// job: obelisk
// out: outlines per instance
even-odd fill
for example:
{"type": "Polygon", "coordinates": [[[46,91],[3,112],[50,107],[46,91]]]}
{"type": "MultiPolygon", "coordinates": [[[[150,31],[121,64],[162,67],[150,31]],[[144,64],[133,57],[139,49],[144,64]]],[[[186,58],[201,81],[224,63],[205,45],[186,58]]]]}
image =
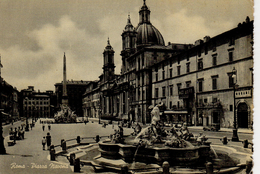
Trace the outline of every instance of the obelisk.
{"type": "Polygon", "coordinates": [[[64,106],[68,106],[68,102],[67,89],[67,85],[66,70],[66,58],[65,53],[64,51],[63,66],[63,86],[62,101],[62,105],[64,106]]]}

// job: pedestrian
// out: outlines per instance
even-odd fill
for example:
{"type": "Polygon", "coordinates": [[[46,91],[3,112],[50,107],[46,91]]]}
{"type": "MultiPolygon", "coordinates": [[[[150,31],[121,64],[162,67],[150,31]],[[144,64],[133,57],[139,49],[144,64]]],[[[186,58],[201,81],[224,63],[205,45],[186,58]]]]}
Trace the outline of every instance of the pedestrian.
{"type": "Polygon", "coordinates": [[[32,131],[33,124],[30,124],[31,129],[32,131]]]}
{"type": "Polygon", "coordinates": [[[44,123],[43,122],[42,129],[44,132],[45,127],[44,123]]]}
{"type": "Polygon", "coordinates": [[[51,137],[49,132],[48,132],[46,137],[47,141],[47,150],[50,150],[51,141],[51,137]]]}
{"type": "Polygon", "coordinates": [[[45,150],[45,146],[46,142],[45,135],[42,140],[43,150],[45,150]]]}
{"type": "Polygon", "coordinates": [[[51,130],[51,126],[49,122],[48,127],[49,132],[51,130]]]}

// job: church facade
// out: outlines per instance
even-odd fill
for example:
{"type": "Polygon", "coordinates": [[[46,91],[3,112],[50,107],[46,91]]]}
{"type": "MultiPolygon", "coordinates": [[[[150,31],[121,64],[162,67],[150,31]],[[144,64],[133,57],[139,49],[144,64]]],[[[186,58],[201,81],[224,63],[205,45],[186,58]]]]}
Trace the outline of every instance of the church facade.
{"type": "Polygon", "coordinates": [[[103,74],[99,77],[99,81],[95,89],[90,88],[83,96],[83,100],[88,101],[88,105],[82,107],[91,110],[95,105],[95,116],[89,112],[85,112],[85,116],[92,117],[116,119],[122,119],[146,123],[151,123],[150,107],[159,105],[161,109],[161,119],[167,122],[185,122],[190,125],[200,125],[209,126],[213,124],[219,124],[223,127],[232,127],[233,121],[236,121],[239,127],[250,127],[252,119],[252,110],[253,104],[252,97],[253,83],[252,79],[253,60],[252,56],[253,30],[253,22],[248,19],[236,28],[211,38],[207,36],[202,40],[195,41],[195,44],[182,44],[168,43],[165,45],[163,37],[159,31],[152,24],[150,18],[150,10],[144,1],[143,5],[139,11],[139,22],[136,28],[133,26],[129,16],[125,27],[122,34],[122,49],[121,53],[122,63],[120,75],[115,74],[114,51],[108,40],[108,43],[103,53],[104,64],[103,67],[103,74]],[[96,97],[92,104],[90,95],[96,97]],[[235,84],[240,85],[237,88],[235,84]],[[247,121],[247,125],[243,122],[247,121]]]}

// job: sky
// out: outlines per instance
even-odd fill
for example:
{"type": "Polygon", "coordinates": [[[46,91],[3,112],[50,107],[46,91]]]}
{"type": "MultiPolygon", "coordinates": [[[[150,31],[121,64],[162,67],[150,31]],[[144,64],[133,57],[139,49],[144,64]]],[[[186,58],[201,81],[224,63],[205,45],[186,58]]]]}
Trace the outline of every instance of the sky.
{"type": "MultiPolygon", "coordinates": [[[[121,34],[127,22],[127,17],[130,14],[132,24],[136,27],[138,25],[139,9],[143,4],[143,0],[36,0],[0,0],[0,51],[3,67],[1,71],[2,77],[10,84],[19,90],[25,89],[29,86],[34,86],[37,91],[54,90],[54,84],[63,81],[62,73],[63,59],[64,52],[66,53],[67,63],[67,80],[98,80],[102,73],[103,59],[103,52],[109,38],[111,46],[114,48],[115,54],[116,73],[119,74],[121,67],[121,59],[120,54],[122,47],[121,34]]],[[[245,21],[247,16],[254,20],[253,11],[253,0],[147,0],[146,3],[151,11],[151,22],[161,33],[164,38],[165,43],[190,43],[194,44],[195,40],[201,39],[205,36],[213,37],[226,31],[236,27],[238,23],[245,21]]]]}

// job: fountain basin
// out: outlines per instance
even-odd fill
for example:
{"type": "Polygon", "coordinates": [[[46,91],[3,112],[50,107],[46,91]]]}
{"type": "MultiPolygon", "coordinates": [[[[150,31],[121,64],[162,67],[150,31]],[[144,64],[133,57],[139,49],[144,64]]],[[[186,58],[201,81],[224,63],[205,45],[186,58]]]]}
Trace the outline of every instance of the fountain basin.
{"type": "Polygon", "coordinates": [[[206,161],[210,150],[210,146],[203,145],[201,146],[193,146],[182,148],[174,148],[165,146],[159,147],[155,146],[161,146],[161,143],[154,146],[148,147],[141,147],[137,149],[136,145],[129,144],[113,143],[109,140],[104,140],[106,141],[99,142],[99,150],[101,153],[101,157],[108,159],[112,159],[116,160],[121,159],[127,163],[138,162],[149,163],[153,163],[161,165],[164,161],[168,161],[170,165],[179,166],[197,166],[200,164],[204,164],[206,161]]]}

